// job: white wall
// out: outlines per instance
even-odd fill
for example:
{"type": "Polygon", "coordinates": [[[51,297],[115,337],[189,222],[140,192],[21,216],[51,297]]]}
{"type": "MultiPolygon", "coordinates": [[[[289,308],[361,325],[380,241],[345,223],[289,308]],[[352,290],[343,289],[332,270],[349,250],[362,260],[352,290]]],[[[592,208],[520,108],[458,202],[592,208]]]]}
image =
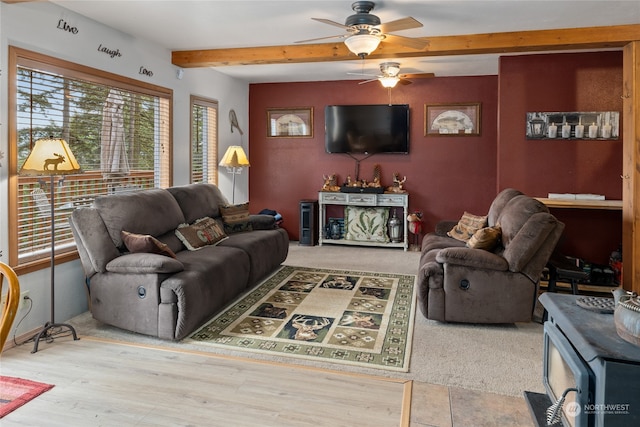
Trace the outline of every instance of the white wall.
{"type": "MultiPolygon", "coordinates": [[[[241,143],[238,132],[231,133],[228,118],[229,109],[235,109],[244,135],[244,145],[248,149],[248,84],[210,69],[185,69],[182,79],[177,78],[178,68],[171,64],[171,51],[110,28],[48,2],[30,2],[14,4],[0,3],[0,151],[4,156],[0,161],[0,261],[8,263],[8,163],[7,88],[8,46],[15,46],[160,86],[173,89],[173,185],[188,184],[190,177],[189,150],[189,100],[191,94],[217,100],[219,104],[219,127],[220,157],[228,146],[241,143]],[[113,58],[97,49],[101,46],[119,50],[122,56],[113,58]],[[57,28],[60,22],[77,29],[76,34],[57,28]],[[140,66],[152,71],[152,76],[140,75],[140,66]]],[[[56,321],[64,321],[87,310],[87,297],[80,261],[75,261],[56,266],[56,321]]],[[[34,303],[33,309],[21,323],[17,325],[24,312],[19,312],[14,325],[18,336],[39,327],[50,319],[50,270],[46,269],[20,276],[21,290],[29,290],[34,303]]],[[[248,174],[244,173],[236,178],[236,201],[248,200],[248,174]]],[[[224,170],[219,173],[219,185],[224,194],[231,200],[231,178],[224,170]]]]}

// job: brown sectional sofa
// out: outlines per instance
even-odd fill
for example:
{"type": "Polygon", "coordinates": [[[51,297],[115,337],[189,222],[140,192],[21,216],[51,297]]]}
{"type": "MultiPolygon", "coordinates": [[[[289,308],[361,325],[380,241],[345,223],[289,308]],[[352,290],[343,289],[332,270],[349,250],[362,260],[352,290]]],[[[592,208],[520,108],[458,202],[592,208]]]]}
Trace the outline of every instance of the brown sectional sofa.
{"type": "Polygon", "coordinates": [[[217,187],[210,184],[192,184],[164,189],[153,189],[132,193],[97,197],[91,208],[80,208],[74,211],[70,220],[89,290],[92,314],[95,319],[120,328],[165,339],[179,340],[187,336],[238,296],[257,284],[277,268],[287,258],[289,243],[287,232],[275,225],[275,219],[268,215],[250,215],[249,220],[252,230],[230,234],[225,240],[198,250],[188,250],[174,232],[180,224],[190,223],[207,216],[221,221],[220,207],[229,204],[217,187]],[[153,236],[175,253],[176,258],[155,253],[129,253],[120,235],[123,230],[136,234],[153,236]]]}

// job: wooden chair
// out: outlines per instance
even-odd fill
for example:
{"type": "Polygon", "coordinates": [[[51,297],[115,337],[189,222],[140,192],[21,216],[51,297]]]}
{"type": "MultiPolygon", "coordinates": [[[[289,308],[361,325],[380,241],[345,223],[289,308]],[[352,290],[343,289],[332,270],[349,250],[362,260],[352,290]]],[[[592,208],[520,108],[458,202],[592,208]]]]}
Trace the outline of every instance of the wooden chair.
{"type": "Polygon", "coordinates": [[[2,290],[4,277],[7,276],[8,286],[6,304],[2,312],[0,335],[0,352],[1,352],[8,336],[18,309],[20,297],[20,288],[18,278],[14,270],[6,264],[0,262],[0,293],[2,290]]]}

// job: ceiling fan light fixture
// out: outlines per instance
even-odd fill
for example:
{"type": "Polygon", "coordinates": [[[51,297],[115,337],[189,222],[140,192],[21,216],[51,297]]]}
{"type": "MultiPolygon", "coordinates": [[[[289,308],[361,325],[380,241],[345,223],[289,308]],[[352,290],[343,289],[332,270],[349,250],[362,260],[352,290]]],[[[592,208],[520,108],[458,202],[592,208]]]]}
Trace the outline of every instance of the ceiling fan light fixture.
{"type": "Polygon", "coordinates": [[[380,77],[379,80],[383,87],[388,88],[394,88],[400,79],[396,76],[386,76],[384,77],[380,77]]]}
{"type": "Polygon", "coordinates": [[[358,56],[363,57],[372,53],[378,47],[380,42],[380,38],[376,36],[369,34],[358,34],[348,37],[344,42],[345,44],[350,51],[358,56]]]}

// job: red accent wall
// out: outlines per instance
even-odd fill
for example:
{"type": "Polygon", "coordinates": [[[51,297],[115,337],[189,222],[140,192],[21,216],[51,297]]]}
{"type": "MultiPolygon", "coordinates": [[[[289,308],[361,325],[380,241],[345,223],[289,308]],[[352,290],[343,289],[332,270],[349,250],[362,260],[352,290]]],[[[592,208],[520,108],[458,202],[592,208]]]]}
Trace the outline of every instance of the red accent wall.
{"type": "MultiPolygon", "coordinates": [[[[416,80],[410,85],[399,85],[391,91],[391,103],[411,105],[410,155],[375,155],[361,162],[360,178],[371,179],[374,165],[381,164],[383,186],[391,185],[394,171],[407,178],[405,186],[409,193],[410,209],[424,211],[424,231],[430,231],[440,219],[458,219],[465,210],[479,214],[485,213],[497,192],[507,187],[514,187],[532,196],[546,197],[549,192],[600,193],[611,199],[621,199],[622,141],[533,141],[525,139],[525,113],[529,111],[622,111],[622,52],[509,56],[501,58],[499,76],[449,77],[416,80]],[[424,137],[424,104],[481,102],[481,136],[424,137]]],[[[324,106],[334,104],[389,104],[389,93],[376,82],[360,85],[355,81],[254,84],[250,86],[249,102],[250,120],[250,144],[249,193],[252,213],[268,207],[284,215],[284,225],[293,241],[299,238],[299,200],[316,199],[323,182],[323,174],[337,173],[340,183],[355,172],[355,161],[346,155],[324,153],[324,106]],[[312,138],[267,138],[267,108],[314,107],[314,133],[312,138]]],[[[621,241],[621,214],[617,211],[591,211],[554,209],[552,213],[568,225],[560,247],[566,253],[602,263],[621,241]]]]}
{"type": "MultiPolygon", "coordinates": [[[[375,163],[381,165],[383,186],[391,186],[394,172],[407,177],[405,187],[409,194],[410,209],[424,211],[424,231],[432,230],[436,222],[444,218],[458,219],[465,209],[477,213],[486,212],[495,194],[497,95],[497,76],[416,79],[411,85],[399,85],[391,91],[391,104],[410,104],[410,151],[409,155],[395,154],[377,154],[360,163],[360,178],[371,180],[375,163]],[[424,104],[445,103],[481,102],[481,136],[424,137],[424,104]]],[[[376,82],[360,85],[355,81],[255,84],[250,86],[250,148],[249,189],[251,212],[258,212],[265,207],[283,213],[285,227],[292,239],[297,240],[299,232],[298,212],[300,199],[316,199],[323,183],[323,174],[337,173],[341,185],[348,175],[355,176],[355,161],[345,154],[326,154],[324,146],[324,106],[335,104],[389,104],[389,92],[376,82]],[[313,138],[267,138],[267,108],[314,107],[314,125],[313,138]]]]}
{"type": "MultiPolygon", "coordinates": [[[[602,52],[597,53],[554,54],[501,57],[499,79],[499,104],[498,161],[497,176],[498,188],[514,187],[532,196],[547,197],[548,193],[592,193],[605,195],[607,199],[622,199],[622,138],[616,141],[564,140],[526,140],[526,112],[545,111],[622,111],[622,52],[602,52]]],[[[610,252],[621,244],[622,228],[621,212],[574,209],[552,209],[552,213],[565,223],[566,228],[559,248],[565,253],[581,257],[594,262],[607,263],[610,252]]]]}

